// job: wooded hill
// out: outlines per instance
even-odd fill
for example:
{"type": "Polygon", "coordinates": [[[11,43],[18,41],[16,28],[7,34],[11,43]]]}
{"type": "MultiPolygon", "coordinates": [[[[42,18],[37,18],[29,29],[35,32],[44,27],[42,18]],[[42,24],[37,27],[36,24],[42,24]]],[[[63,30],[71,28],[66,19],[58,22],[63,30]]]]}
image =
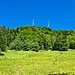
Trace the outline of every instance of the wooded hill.
{"type": "Polygon", "coordinates": [[[52,50],[67,51],[69,49],[75,49],[75,30],[53,30],[50,28],[44,27],[28,26],[20,27],[12,29],[8,28],[7,28],[4,26],[0,26],[0,50],[2,51],[6,51],[7,49],[12,50],[21,50],[28,51],[30,50],[38,52],[40,50],[52,50]]]}

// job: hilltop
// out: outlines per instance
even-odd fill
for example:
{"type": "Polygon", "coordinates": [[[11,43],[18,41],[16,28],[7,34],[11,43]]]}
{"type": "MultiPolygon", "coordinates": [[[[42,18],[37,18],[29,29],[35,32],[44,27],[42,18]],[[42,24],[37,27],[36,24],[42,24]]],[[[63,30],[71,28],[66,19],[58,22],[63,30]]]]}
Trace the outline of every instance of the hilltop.
{"type": "Polygon", "coordinates": [[[5,51],[6,49],[15,50],[21,50],[28,51],[30,50],[38,52],[40,50],[52,50],[67,51],[69,49],[75,49],[75,36],[74,38],[75,34],[75,31],[73,30],[53,30],[50,28],[44,27],[28,26],[20,27],[12,29],[8,28],[7,28],[3,26],[4,27],[0,27],[0,35],[1,33],[0,38],[0,45],[1,43],[0,47],[1,51],[5,51]]]}

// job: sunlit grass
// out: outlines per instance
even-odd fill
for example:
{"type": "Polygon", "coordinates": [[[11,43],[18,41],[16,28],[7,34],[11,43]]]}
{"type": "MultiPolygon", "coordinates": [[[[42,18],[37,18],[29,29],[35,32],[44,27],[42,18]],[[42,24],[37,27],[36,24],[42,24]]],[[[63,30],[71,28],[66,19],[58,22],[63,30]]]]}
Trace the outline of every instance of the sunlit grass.
{"type": "Polygon", "coordinates": [[[30,52],[22,51],[8,51],[4,53],[6,55],[4,56],[0,56],[0,75],[49,75],[56,74],[60,74],[64,73],[65,75],[68,74],[66,75],[71,75],[75,74],[75,52],[74,50],[71,50],[63,52],[55,51],[36,52],[28,51],[30,52]]]}

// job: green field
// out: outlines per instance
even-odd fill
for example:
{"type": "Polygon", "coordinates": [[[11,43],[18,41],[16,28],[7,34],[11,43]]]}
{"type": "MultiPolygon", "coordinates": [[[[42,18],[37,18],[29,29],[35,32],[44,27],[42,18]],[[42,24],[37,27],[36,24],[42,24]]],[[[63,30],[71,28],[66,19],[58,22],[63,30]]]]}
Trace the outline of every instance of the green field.
{"type": "Polygon", "coordinates": [[[0,56],[0,75],[75,75],[75,50],[71,50],[63,52],[55,51],[51,51],[37,52],[27,51],[29,52],[23,51],[9,51],[9,50],[3,54],[5,54],[5,56],[0,56]]]}

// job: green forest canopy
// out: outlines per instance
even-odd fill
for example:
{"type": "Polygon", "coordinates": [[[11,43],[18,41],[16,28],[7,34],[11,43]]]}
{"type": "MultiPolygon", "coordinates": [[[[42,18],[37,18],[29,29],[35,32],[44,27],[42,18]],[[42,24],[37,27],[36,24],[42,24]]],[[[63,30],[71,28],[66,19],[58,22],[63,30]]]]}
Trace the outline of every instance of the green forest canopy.
{"type": "Polygon", "coordinates": [[[0,50],[2,51],[6,51],[7,49],[14,50],[21,50],[28,51],[30,50],[38,52],[40,50],[52,50],[67,51],[69,49],[75,49],[75,30],[53,30],[50,28],[44,27],[28,26],[20,27],[12,29],[8,28],[7,28],[4,26],[0,26],[0,50]]]}

